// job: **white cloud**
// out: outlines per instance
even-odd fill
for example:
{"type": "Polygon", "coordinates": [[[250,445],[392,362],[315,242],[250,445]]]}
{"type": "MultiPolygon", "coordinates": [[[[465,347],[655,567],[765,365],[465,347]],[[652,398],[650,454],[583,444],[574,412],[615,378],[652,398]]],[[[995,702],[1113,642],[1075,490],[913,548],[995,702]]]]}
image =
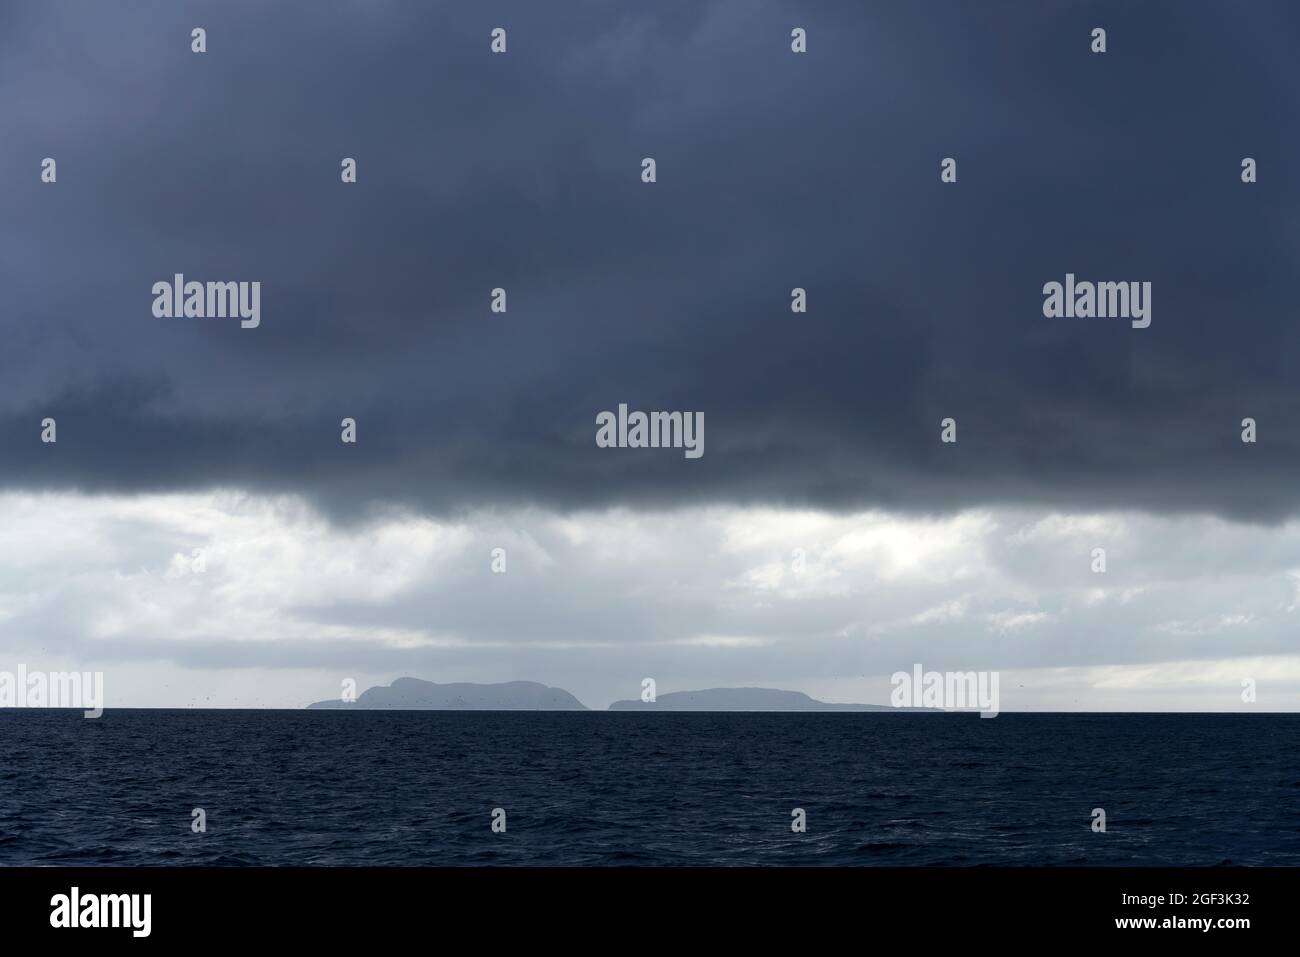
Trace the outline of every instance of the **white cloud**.
{"type": "Polygon", "coordinates": [[[1129,514],[1071,515],[988,509],[935,517],[730,508],[557,514],[534,509],[469,513],[448,521],[390,511],[353,526],[333,525],[298,499],[221,492],[150,496],[0,494],[0,657],[35,665],[58,656],[84,669],[105,662],[134,697],[118,704],[184,704],[206,699],[216,674],[243,674],[265,704],[302,705],[302,683],[320,677],[322,698],[334,693],[340,675],[371,675],[384,682],[405,672],[441,680],[541,680],[566,687],[593,704],[634,694],[644,674],[663,676],[673,687],[765,683],[802,690],[855,688],[859,700],[883,700],[863,681],[919,662],[941,670],[994,670],[1039,676],[1030,700],[1035,707],[1068,706],[1080,699],[1135,708],[1166,706],[1175,662],[1180,700],[1233,701],[1241,661],[1253,661],[1284,686],[1298,678],[1276,664],[1293,646],[1300,547],[1300,525],[1265,527],[1129,514]],[[1105,575],[1092,574],[1088,552],[1100,544],[1113,558],[1105,575]],[[491,549],[507,549],[508,573],[492,574],[491,549]]]}
{"type": "Polygon", "coordinates": [[[1044,612],[1021,612],[1006,610],[987,615],[987,620],[990,627],[999,632],[1006,633],[1024,629],[1051,620],[1053,616],[1044,612]]]}

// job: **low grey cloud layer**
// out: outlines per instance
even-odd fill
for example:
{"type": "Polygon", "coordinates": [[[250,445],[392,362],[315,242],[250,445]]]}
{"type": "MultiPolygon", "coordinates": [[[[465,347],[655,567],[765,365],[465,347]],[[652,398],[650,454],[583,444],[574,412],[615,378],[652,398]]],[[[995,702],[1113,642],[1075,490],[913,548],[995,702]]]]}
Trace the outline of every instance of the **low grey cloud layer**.
{"type": "Polygon", "coordinates": [[[1062,4],[1032,13],[1013,5],[531,4],[332,3],[310,13],[256,3],[104,5],[8,3],[0,14],[0,175],[4,188],[0,481],[9,487],[158,492],[220,486],[306,494],[339,517],[383,501],[438,515],[473,506],[654,507],[715,503],[948,511],[982,504],[1201,511],[1272,521],[1296,510],[1300,443],[1291,283],[1296,257],[1296,87],[1285,80],[1299,14],[1291,4],[1255,4],[1225,33],[1216,4],[1062,4]],[[703,410],[709,445],[704,458],[595,448],[595,413],[618,405],[703,410]],[[150,286],[179,272],[191,278],[261,280],[263,324],[152,318],[150,286]],[[1043,318],[1041,286],[1065,276],[1153,282],[1153,324],[1043,318]],[[1090,55],[1087,32],[1103,22],[1111,51],[1090,55]],[[789,54],[791,26],[808,28],[809,54],[789,54]],[[37,440],[44,415],[60,421],[56,448],[37,440]],[[941,417],[958,419],[959,444],[939,445],[941,417]],[[509,54],[489,54],[488,32],[508,28],[509,54]],[[358,419],[358,446],[338,443],[342,417],[358,419]],[[1261,423],[1257,446],[1237,439],[1244,415],[1261,423]],[[342,157],[358,158],[359,183],[338,182],[342,157]],[[1241,157],[1259,159],[1259,183],[1240,183],[1241,157]],[[938,182],[943,156],[958,158],[958,184],[938,182]],[[791,287],[808,289],[809,313],[790,314],[791,287]],[[508,289],[509,313],[489,313],[489,290],[508,289]],[[59,183],[39,183],[39,161],[58,159],[59,183]],[[208,29],[209,53],[189,52],[189,30],[208,29]],[[659,182],[639,182],[643,156],[657,158],[659,182]]]}
{"type": "Polygon", "coordinates": [[[942,518],[727,507],[656,513],[632,510],[562,515],[540,511],[475,512],[447,522],[398,513],[341,528],[294,498],[270,499],[227,493],[177,496],[0,495],[0,634],[4,659],[54,671],[66,665],[103,671],[109,705],[258,704],[291,708],[336,694],[344,677],[365,687],[406,673],[442,681],[538,680],[569,689],[592,707],[638,694],[642,677],[653,676],[663,691],[745,684],[787,687],[841,701],[888,701],[888,675],[918,663],[942,670],[1001,671],[1006,710],[1293,709],[1300,707],[1300,660],[1293,637],[1300,608],[1300,525],[1270,528],[1215,520],[1162,518],[1126,513],[1065,515],[1035,510],[969,510],[942,518]],[[1090,552],[1105,546],[1110,562],[1104,575],[1091,570],[1090,552]],[[1247,677],[1259,686],[1258,704],[1244,705],[1238,694],[1247,677]],[[504,549],[505,565],[493,572],[496,548],[504,549]]]}

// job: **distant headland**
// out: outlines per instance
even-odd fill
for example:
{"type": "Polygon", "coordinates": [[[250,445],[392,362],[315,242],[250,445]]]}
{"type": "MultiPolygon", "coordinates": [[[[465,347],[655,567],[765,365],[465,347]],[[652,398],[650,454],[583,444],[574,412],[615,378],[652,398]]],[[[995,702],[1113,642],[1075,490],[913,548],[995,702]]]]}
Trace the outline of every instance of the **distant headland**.
{"type": "Polygon", "coordinates": [[[456,683],[440,684],[412,677],[395,679],[390,686],[376,686],[365,691],[353,701],[338,699],[319,701],[309,705],[309,709],[364,710],[519,710],[542,711],[589,711],[579,700],[566,691],[534,682],[520,681],[492,684],[456,683]]]}
{"type": "Polygon", "coordinates": [[[696,691],[671,692],[658,695],[653,702],[636,699],[615,701],[608,708],[612,711],[677,711],[760,712],[894,711],[901,710],[885,705],[823,702],[800,692],[763,688],[744,687],[740,688],[715,688],[696,691]]]}
{"type": "MultiPolygon", "coordinates": [[[[395,679],[390,686],[375,686],[358,695],[354,701],[335,699],[319,701],[307,706],[311,709],[348,710],[428,710],[585,711],[590,710],[566,690],[529,681],[518,681],[492,684],[458,683],[441,684],[411,677],[395,679]]],[[[637,699],[615,701],[609,707],[609,711],[732,712],[883,712],[929,710],[917,708],[897,708],[885,705],[823,702],[800,692],[766,688],[744,687],[663,693],[650,702],[637,699]]]]}

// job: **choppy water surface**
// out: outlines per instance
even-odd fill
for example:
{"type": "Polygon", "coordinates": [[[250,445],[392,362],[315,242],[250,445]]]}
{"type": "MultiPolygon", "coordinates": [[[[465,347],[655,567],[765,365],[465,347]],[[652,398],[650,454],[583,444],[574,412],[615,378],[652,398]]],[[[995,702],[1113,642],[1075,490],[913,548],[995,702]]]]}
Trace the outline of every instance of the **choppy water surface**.
{"type": "Polygon", "coordinates": [[[1300,715],[1023,715],[771,714],[233,711],[112,711],[88,721],[78,711],[0,710],[0,864],[23,864],[780,865],[1141,865],[1300,864],[1300,715]],[[806,809],[807,833],[791,833],[791,810],[806,809]],[[1091,832],[1091,811],[1106,810],[1108,833],[1091,832]],[[491,832],[492,810],[505,808],[507,833],[491,832]],[[191,832],[193,808],[206,810],[207,832],[191,832]]]}

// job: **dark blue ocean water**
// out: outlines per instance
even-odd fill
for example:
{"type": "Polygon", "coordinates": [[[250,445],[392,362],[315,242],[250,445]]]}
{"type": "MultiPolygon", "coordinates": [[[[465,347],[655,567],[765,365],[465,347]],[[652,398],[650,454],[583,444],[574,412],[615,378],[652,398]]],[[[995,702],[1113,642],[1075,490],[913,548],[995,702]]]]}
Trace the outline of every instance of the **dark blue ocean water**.
{"type": "Polygon", "coordinates": [[[459,865],[518,864],[571,865],[1137,865],[1300,864],[1300,715],[1016,715],[721,714],[222,711],[109,711],[96,721],[63,711],[0,710],[0,864],[459,865]],[[807,811],[808,833],[791,833],[791,809],[807,811]],[[207,833],[191,833],[191,810],[206,809],[207,833]],[[1107,811],[1107,834],[1089,829],[1094,807],[1107,811]],[[494,807],[506,809],[506,834],[491,833],[494,807]]]}

